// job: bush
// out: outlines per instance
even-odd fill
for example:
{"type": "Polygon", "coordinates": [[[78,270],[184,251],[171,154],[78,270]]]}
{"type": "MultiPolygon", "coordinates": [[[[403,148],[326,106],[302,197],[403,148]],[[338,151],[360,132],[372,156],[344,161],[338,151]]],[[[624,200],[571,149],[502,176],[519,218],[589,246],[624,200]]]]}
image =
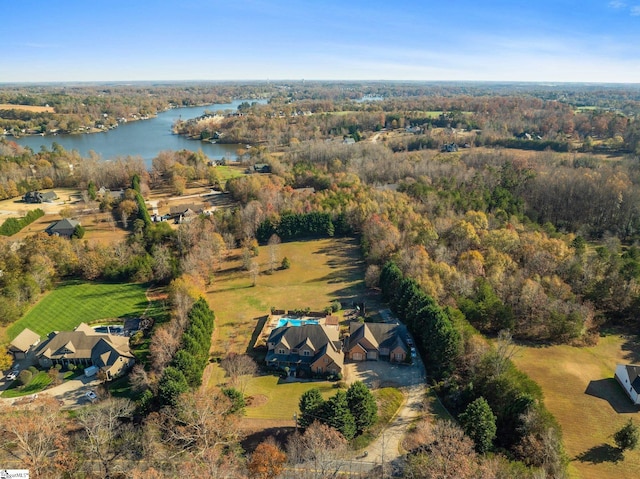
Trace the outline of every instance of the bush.
{"type": "Polygon", "coordinates": [[[62,369],[62,365],[58,363],[54,365],[54,369],[58,371],[61,371],[62,369]]]}
{"type": "Polygon", "coordinates": [[[285,256],[282,261],[281,264],[281,268],[284,270],[288,269],[291,267],[291,263],[289,259],[285,256]]]}
{"type": "Polygon", "coordinates": [[[33,375],[37,374],[38,373],[38,369],[34,366],[30,366],[28,369],[32,374],[33,375]]]}
{"type": "Polygon", "coordinates": [[[17,379],[20,384],[20,385],[24,386],[28,384],[31,380],[33,376],[32,372],[28,370],[24,370],[19,373],[19,374],[17,379]]]}
{"type": "Polygon", "coordinates": [[[342,307],[340,302],[336,300],[331,303],[331,308],[332,312],[336,312],[341,310],[342,307]]]}

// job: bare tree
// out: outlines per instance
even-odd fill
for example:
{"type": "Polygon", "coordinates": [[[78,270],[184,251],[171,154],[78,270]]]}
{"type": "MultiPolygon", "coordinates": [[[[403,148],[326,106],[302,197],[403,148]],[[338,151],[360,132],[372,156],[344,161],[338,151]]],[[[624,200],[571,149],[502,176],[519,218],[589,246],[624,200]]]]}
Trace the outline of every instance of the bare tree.
{"type": "Polygon", "coordinates": [[[63,419],[59,412],[59,406],[53,398],[47,397],[39,398],[27,409],[7,411],[0,415],[0,448],[29,469],[35,477],[50,477],[56,457],[60,452],[61,445],[57,441],[63,433],[63,419]]]}
{"type": "Polygon", "coordinates": [[[231,413],[232,404],[226,396],[202,391],[196,391],[182,394],[176,408],[166,408],[161,411],[159,418],[163,441],[179,454],[183,451],[187,451],[197,458],[214,451],[220,452],[227,446],[235,445],[239,439],[238,417],[231,413]]]}
{"type": "Polygon", "coordinates": [[[258,368],[256,362],[249,356],[244,354],[230,353],[221,361],[221,366],[230,378],[231,386],[239,390],[244,396],[249,378],[256,373],[258,368]]]}
{"type": "Polygon", "coordinates": [[[129,400],[115,399],[108,399],[92,407],[81,410],[76,419],[82,430],[79,440],[80,449],[86,454],[87,459],[98,464],[101,469],[102,477],[109,479],[126,466],[122,461],[135,455],[136,451],[139,447],[138,435],[131,422],[134,405],[129,400]]]}
{"type": "Polygon", "coordinates": [[[303,435],[297,434],[290,439],[287,445],[287,452],[290,464],[298,470],[304,471],[307,477],[321,478],[336,477],[345,463],[344,459],[347,449],[347,442],[337,430],[315,421],[308,427],[303,435]]]}
{"type": "Polygon", "coordinates": [[[273,234],[270,238],[268,242],[269,250],[269,264],[268,269],[271,274],[275,270],[278,263],[279,244],[281,243],[281,239],[277,234],[273,234]]]}

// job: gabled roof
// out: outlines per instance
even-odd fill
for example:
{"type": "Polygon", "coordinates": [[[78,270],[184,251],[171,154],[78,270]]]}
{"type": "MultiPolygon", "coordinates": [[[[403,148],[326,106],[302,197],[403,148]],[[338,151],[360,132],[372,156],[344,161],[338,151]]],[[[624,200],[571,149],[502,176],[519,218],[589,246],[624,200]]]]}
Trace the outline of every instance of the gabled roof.
{"type": "Polygon", "coordinates": [[[23,352],[27,352],[31,346],[38,343],[41,337],[36,333],[27,328],[25,328],[10,344],[14,349],[23,352]]]}
{"type": "Polygon", "coordinates": [[[281,361],[296,362],[310,364],[314,362],[322,355],[326,352],[330,352],[332,358],[340,356],[340,342],[338,337],[339,332],[332,328],[330,329],[318,324],[309,324],[301,326],[285,326],[272,330],[267,342],[272,345],[276,346],[281,343],[290,350],[303,348],[305,346],[309,347],[314,353],[312,356],[302,356],[296,353],[283,355],[278,353],[276,349],[269,349],[266,360],[268,361],[281,361]]]}
{"type": "Polygon", "coordinates": [[[631,386],[636,392],[636,393],[640,394],[640,365],[624,365],[627,372],[631,386]]]}
{"type": "Polygon", "coordinates": [[[400,347],[406,351],[408,351],[404,341],[406,333],[401,325],[385,323],[368,323],[350,322],[350,336],[347,350],[349,350],[357,344],[361,344],[362,340],[365,340],[372,345],[375,349],[386,348],[390,350],[400,347]]]}
{"type": "Polygon", "coordinates": [[[100,367],[113,365],[121,357],[134,358],[128,346],[128,338],[95,332],[92,328],[83,323],[73,331],[66,331],[50,334],[47,340],[38,347],[35,352],[37,357],[44,357],[51,360],[72,359],[90,359],[100,367]]]}
{"type": "Polygon", "coordinates": [[[49,235],[60,234],[64,235],[68,234],[73,233],[75,229],[80,223],[79,221],[65,218],[59,221],[53,223],[45,230],[49,235]]]}

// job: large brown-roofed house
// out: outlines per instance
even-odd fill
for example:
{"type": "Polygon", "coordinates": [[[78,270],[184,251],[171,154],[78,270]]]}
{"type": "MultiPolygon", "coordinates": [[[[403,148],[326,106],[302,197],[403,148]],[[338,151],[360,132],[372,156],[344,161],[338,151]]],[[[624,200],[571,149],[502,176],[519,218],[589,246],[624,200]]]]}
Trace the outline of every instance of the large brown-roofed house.
{"type": "Polygon", "coordinates": [[[26,328],[10,343],[9,352],[13,355],[15,360],[25,359],[32,348],[34,346],[38,344],[40,340],[40,336],[36,333],[27,328],[26,328]]]}
{"type": "Polygon", "coordinates": [[[112,379],[126,372],[134,364],[134,357],[129,348],[129,341],[127,337],[95,332],[95,330],[83,322],[73,331],[54,332],[36,349],[35,353],[40,365],[47,368],[59,363],[64,365],[71,364],[88,366],[93,365],[97,367],[106,374],[107,379],[112,379]]]}
{"type": "Polygon", "coordinates": [[[267,365],[279,368],[289,367],[292,374],[311,372],[317,374],[338,374],[343,372],[343,355],[339,338],[339,331],[335,328],[328,328],[318,324],[308,324],[300,326],[285,326],[272,330],[267,341],[268,352],[266,358],[267,365]]]}
{"type": "Polygon", "coordinates": [[[350,334],[345,349],[345,354],[348,360],[359,361],[385,359],[394,362],[401,362],[405,360],[409,350],[403,338],[407,336],[402,326],[396,324],[382,323],[368,323],[350,322],[350,334]]]}

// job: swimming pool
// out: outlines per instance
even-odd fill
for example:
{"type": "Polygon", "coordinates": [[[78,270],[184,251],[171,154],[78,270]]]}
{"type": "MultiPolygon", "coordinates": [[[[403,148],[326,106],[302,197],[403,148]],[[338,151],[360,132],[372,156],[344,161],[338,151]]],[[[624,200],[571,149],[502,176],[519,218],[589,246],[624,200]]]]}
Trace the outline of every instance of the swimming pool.
{"type": "Polygon", "coordinates": [[[278,320],[278,322],[275,328],[279,328],[287,325],[296,327],[309,324],[319,324],[318,320],[305,320],[294,318],[289,318],[283,317],[278,320]]]}

